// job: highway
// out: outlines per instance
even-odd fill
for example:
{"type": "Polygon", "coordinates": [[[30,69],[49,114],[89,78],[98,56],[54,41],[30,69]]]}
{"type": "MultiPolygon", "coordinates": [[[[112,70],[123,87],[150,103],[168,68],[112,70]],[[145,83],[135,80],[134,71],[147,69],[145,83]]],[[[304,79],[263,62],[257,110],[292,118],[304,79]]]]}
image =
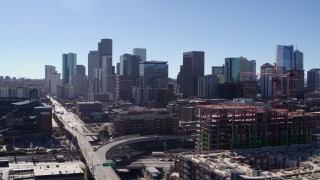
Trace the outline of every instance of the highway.
{"type": "Polygon", "coordinates": [[[103,167],[98,164],[101,164],[105,162],[105,155],[101,156],[103,157],[102,159],[100,155],[97,156],[98,153],[93,151],[93,146],[90,144],[85,136],[87,134],[86,129],[83,125],[85,124],[73,113],[67,111],[61,104],[54,99],[50,98],[52,102],[55,106],[54,110],[60,114],[58,117],[60,118],[65,125],[65,129],[69,131],[73,136],[77,138],[80,149],[84,156],[89,167],[90,167],[91,173],[93,169],[94,166],[94,173],[95,179],[99,180],[108,179],[116,180],[120,180],[120,179],[113,169],[110,167],[103,167]]]}
{"type": "MultiPolygon", "coordinates": [[[[84,126],[84,124],[80,118],[73,113],[69,112],[58,102],[54,99],[50,98],[53,104],[55,104],[55,108],[54,110],[60,114],[59,117],[65,125],[65,129],[69,131],[73,136],[77,138],[80,149],[84,156],[89,167],[91,171],[94,175],[96,180],[101,180],[105,179],[109,180],[120,180],[120,179],[112,167],[103,167],[102,164],[106,162],[114,162],[111,160],[106,160],[106,153],[113,148],[116,148],[122,145],[133,144],[133,143],[151,141],[155,140],[174,139],[187,139],[194,138],[193,136],[175,135],[148,135],[144,136],[134,135],[125,136],[125,138],[118,138],[101,146],[95,151],[93,150],[93,146],[89,143],[88,139],[85,137],[88,132],[84,126]]],[[[160,163],[160,167],[167,167],[174,163],[168,162],[163,162],[155,161],[151,162],[142,161],[131,164],[139,166],[143,163],[143,166],[158,166],[160,163]]]]}

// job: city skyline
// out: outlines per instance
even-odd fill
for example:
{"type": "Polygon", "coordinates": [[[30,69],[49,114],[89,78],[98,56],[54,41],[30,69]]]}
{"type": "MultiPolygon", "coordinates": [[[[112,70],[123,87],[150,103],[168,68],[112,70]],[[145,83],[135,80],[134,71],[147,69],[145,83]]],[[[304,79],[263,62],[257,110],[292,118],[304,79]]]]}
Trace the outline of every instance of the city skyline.
{"type": "Polygon", "coordinates": [[[84,0],[80,1],[60,1],[44,2],[37,0],[31,2],[15,1],[0,1],[0,21],[4,25],[0,37],[0,59],[4,64],[0,66],[1,76],[36,78],[44,78],[45,74],[43,69],[44,65],[54,65],[59,73],[62,73],[61,60],[61,54],[70,52],[77,53],[77,63],[87,66],[89,52],[97,50],[97,43],[102,39],[108,38],[113,40],[113,67],[118,62],[122,54],[131,53],[133,48],[147,48],[147,60],[167,61],[169,66],[169,77],[176,78],[183,61],[183,52],[194,51],[205,51],[205,74],[211,74],[211,66],[221,66],[227,57],[243,57],[256,60],[257,71],[265,63],[274,63],[276,58],[276,45],[293,45],[304,54],[304,68],[305,72],[312,68],[319,68],[316,60],[319,48],[316,43],[320,41],[318,34],[320,27],[317,18],[320,14],[317,10],[320,4],[317,0],[305,2],[299,1],[246,1],[242,2],[232,1],[225,2],[213,1],[204,1],[200,3],[195,1],[163,1],[151,2],[142,0],[133,2],[125,0],[119,2],[93,1],[84,0]]]}

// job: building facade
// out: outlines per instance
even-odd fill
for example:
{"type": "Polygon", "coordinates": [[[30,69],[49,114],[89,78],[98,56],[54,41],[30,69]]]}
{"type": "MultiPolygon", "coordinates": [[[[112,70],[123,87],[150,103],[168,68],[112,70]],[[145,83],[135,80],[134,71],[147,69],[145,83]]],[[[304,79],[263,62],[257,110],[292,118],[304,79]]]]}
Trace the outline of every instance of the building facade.
{"type": "Polygon", "coordinates": [[[265,76],[262,74],[273,74],[274,72],[274,66],[268,63],[262,65],[260,69],[261,76],[260,77],[261,93],[261,97],[264,99],[271,99],[273,96],[273,87],[272,76],[265,76]]]}
{"type": "Polygon", "coordinates": [[[243,57],[238,57],[240,58],[225,58],[224,74],[225,82],[230,82],[249,81],[256,81],[256,77],[254,76],[247,76],[241,75],[241,72],[246,72],[254,74],[256,73],[256,61],[254,60],[249,60],[243,57]]]}
{"type": "Polygon", "coordinates": [[[138,56],[140,61],[145,62],[143,61],[147,61],[147,56],[146,58],[147,54],[146,49],[144,48],[134,48],[133,51],[133,55],[134,55],[138,56]]]}
{"type": "Polygon", "coordinates": [[[76,70],[77,62],[77,55],[73,53],[69,53],[67,54],[63,54],[62,57],[62,83],[65,84],[69,84],[69,80],[70,76],[75,75],[76,75],[77,68],[76,70]]]}
{"type": "Polygon", "coordinates": [[[142,87],[159,88],[167,88],[168,84],[168,66],[167,62],[163,61],[144,61],[146,62],[141,62],[139,68],[139,73],[141,85],[142,87]]]}
{"type": "Polygon", "coordinates": [[[198,96],[203,97],[210,98],[214,97],[218,97],[218,79],[216,75],[206,75],[208,76],[201,77],[199,78],[198,83],[198,96]]]}
{"type": "Polygon", "coordinates": [[[142,110],[136,111],[121,112],[117,114],[114,120],[114,136],[116,137],[125,135],[136,134],[146,135],[151,134],[173,134],[178,132],[179,123],[178,119],[173,114],[166,110],[162,109],[153,110],[151,109],[146,109],[142,110]]]}
{"type": "Polygon", "coordinates": [[[182,76],[182,89],[183,97],[197,96],[198,90],[198,78],[204,76],[204,52],[200,51],[190,51],[192,52],[187,52],[183,53],[183,57],[182,76]]]}

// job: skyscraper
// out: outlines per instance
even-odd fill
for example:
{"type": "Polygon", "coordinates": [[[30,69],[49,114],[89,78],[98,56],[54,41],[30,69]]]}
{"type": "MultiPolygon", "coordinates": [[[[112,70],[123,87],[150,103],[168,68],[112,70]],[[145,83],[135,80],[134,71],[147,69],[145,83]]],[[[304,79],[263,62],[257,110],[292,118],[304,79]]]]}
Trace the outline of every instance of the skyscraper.
{"type": "Polygon", "coordinates": [[[99,67],[99,60],[98,51],[90,51],[88,55],[88,80],[93,80],[94,78],[94,69],[100,68],[99,67]]]}
{"type": "Polygon", "coordinates": [[[182,82],[182,89],[183,97],[185,97],[196,96],[198,92],[198,78],[204,76],[204,52],[200,51],[190,51],[192,52],[187,52],[183,53],[183,57],[182,82]]]}
{"type": "Polygon", "coordinates": [[[51,65],[45,65],[45,77],[46,85],[46,89],[49,93],[50,89],[49,91],[50,87],[48,86],[50,86],[49,77],[52,73],[53,75],[53,72],[56,72],[56,67],[51,65]]]}
{"type": "Polygon", "coordinates": [[[68,84],[70,76],[75,75],[76,75],[77,56],[75,53],[69,53],[67,54],[63,54],[62,57],[62,68],[63,84],[68,84]]]}
{"type": "Polygon", "coordinates": [[[307,73],[307,87],[308,91],[316,91],[320,90],[320,69],[313,68],[315,69],[310,69],[307,73]]]}
{"type": "Polygon", "coordinates": [[[249,81],[256,81],[256,80],[255,76],[240,76],[240,72],[245,72],[256,73],[256,61],[254,60],[249,60],[243,57],[238,57],[240,58],[225,58],[224,73],[224,77],[226,82],[230,82],[249,81]]]}
{"type": "Polygon", "coordinates": [[[224,67],[225,66],[212,66],[212,75],[223,75],[224,67]]]}
{"type": "Polygon", "coordinates": [[[101,39],[101,42],[98,43],[98,48],[99,64],[99,68],[102,68],[102,57],[105,56],[110,56],[112,59],[112,39],[101,39]]]}
{"type": "Polygon", "coordinates": [[[279,83],[279,87],[280,89],[281,95],[289,95],[293,97],[297,97],[297,95],[304,96],[300,94],[303,94],[304,82],[303,57],[303,53],[298,50],[294,51],[294,49],[293,45],[286,46],[282,45],[277,45],[277,54],[276,58],[277,66],[277,73],[281,75],[290,73],[293,76],[285,76],[287,77],[281,79],[279,83]],[[287,87],[291,88],[289,89],[291,90],[287,90],[287,87]],[[289,92],[291,94],[285,94],[289,92]]]}
{"type": "Polygon", "coordinates": [[[85,71],[85,66],[83,65],[77,65],[77,73],[75,73],[79,76],[85,76],[86,74],[85,73],[86,69],[85,71]]]}
{"type": "MultiPolygon", "coordinates": [[[[261,94],[262,98],[267,99],[271,99],[273,95],[273,91],[272,76],[261,76],[260,79],[261,90],[261,94]]],[[[273,74],[274,72],[274,66],[268,63],[264,63],[266,64],[262,65],[260,70],[261,74],[273,74]]]]}
{"type": "Polygon", "coordinates": [[[139,78],[139,65],[140,59],[138,56],[129,54],[122,54],[120,58],[120,75],[125,76],[130,76],[133,82],[132,84],[135,85],[137,85],[139,78]]]}
{"type": "Polygon", "coordinates": [[[60,76],[61,76],[58,72],[57,74],[56,68],[55,66],[47,65],[45,65],[45,73],[46,87],[47,91],[52,95],[57,95],[57,86],[61,84],[60,76]]]}
{"type": "Polygon", "coordinates": [[[115,75],[114,68],[112,65],[112,39],[101,39],[101,42],[98,43],[98,48],[99,64],[99,68],[101,68],[102,72],[102,92],[104,93],[108,93],[106,92],[112,93],[114,92],[115,80],[115,75]]]}
{"type": "Polygon", "coordinates": [[[139,73],[143,87],[158,88],[167,88],[168,82],[168,66],[167,62],[163,61],[146,61],[140,63],[140,69],[139,67],[140,72],[139,73]]]}
{"type": "Polygon", "coordinates": [[[133,51],[133,55],[135,55],[139,57],[140,59],[140,61],[147,61],[146,54],[146,49],[144,48],[134,48],[133,51]]]}

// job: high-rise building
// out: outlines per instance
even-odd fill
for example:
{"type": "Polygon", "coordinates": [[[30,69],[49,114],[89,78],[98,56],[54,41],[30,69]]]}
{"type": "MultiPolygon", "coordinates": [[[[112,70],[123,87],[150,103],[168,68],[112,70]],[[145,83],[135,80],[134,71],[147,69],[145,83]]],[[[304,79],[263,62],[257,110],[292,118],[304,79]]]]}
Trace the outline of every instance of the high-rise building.
{"type": "MultiPolygon", "coordinates": [[[[273,95],[273,91],[272,76],[261,76],[260,79],[261,90],[261,94],[262,98],[267,99],[271,99],[273,95]]],[[[268,63],[264,63],[266,64],[262,65],[260,70],[261,74],[273,74],[274,72],[274,66],[268,63]]]]}
{"type": "Polygon", "coordinates": [[[114,92],[115,82],[115,75],[114,68],[112,65],[112,39],[101,39],[101,42],[98,43],[98,49],[99,63],[99,67],[102,71],[102,79],[101,81],[102,93],[112,93],[114,92]]]}
{"type": "Polygon", "coordinates": [[[286,46],[284,45],[277,45],[277,53],[276,57],[277,67],[277,73],[281,75],[287,74],[289,73],[293,75],[291,76],[286,76],[285,78],[281,78],[279,83],[278,84],[281,94],[282,95],[286,95],[292,97],[296,97],[300,94],[302,97],[301,93],[303,93],[304,83],[303,57],[303,53],[298,50],[294,51],[294,49],[293,45],[286,46]],[[291,90],[287,90],[287,87],[291,88],[289,89],[291,90]],[[290,94],[286,93],[290,92],[290,94]]]}
{"type": "Polygon", "coordinates": [[[88,80],[93,80],[94,78],[94,69],[100,68],[99,67],[99,60],[98,51],[90,51],[88,55],[88,80]]]}
{"type": "Polygon", "coordinates": [[[60,85],[61,83],[61,74],[56,71],[56,67],[54,66],[49,65],[45,65],[45,76],[46,86],[47,92],[51,94],[52,95],[56,95],[57,93],[57,85],[60,85]]]}
{"type": "Polygon", "coordinates": [[[108,55],[104,55],[103,57],[102,55],[102,92],[105,93],[112,93],[114,92],[115,82],[115,78],[114,69],[112,65],[112,56],[108,55]]]}
{"type": "Polygon", "coordinates": [[[183,97],[185,97],[196,96],[198,92],[198,78],[204,76],[204,52],[200,51],[190,51],[192,52],[187,52],[183,53],[183,58],[182,79],[182,89],[183,97]]]}
{"type": "Polygon", "coordinates": [[[301,51],[297,50],[295,50],[294,55],[294,62],[295,64],[294,69],[297,70],[304,70],[303,65],[303,53],[301,51]]]}
{"type": "Polygon", "coordinates": [[[320,69],[317,69],[313,68],[315,69],[310,69],[307,73],[307,87],[308,91],[316,91],[320,90],[320,69]]]}
{"type": "Polygon", "coordinates": [[[224,70],[224,66],[212,66],[212,75],[223,75],[224,73],[223,74],[224,70]]]}
{"type": "Polygon", "coordinates": [[[75,75],[76,75],[77,56],[77,55],[73,53],[69,53],[67,54],[63,54],[62,57],[62,76],[63,84],[68,84],[70,76],[75,75]]]}
{"type": "Polygon", "coordinates": [[[226,82],[230,82],[249,81],[256,81],[256,80],[255,76],[240,76],[240,72],[243,72],[256,73],[256,61],[254,60],[249,60],[243,57],[238,57],[240,58],[225,58],[224,73],[224,77],[226,82]]]}
{"type": "Polygon", "coordinates": [[[295,64],[294,63],[294,48],[292,45],[288,46],[281,45],[277,45],[277,54],[276,58],[277,68],[278,74],[285,74],[287,70],[291,70],[294,69],[295,64]]]}
{"type": "Polygon", "coordinates": [[[140,69],[139,67],[140,72],[139,73],[142,84],[143,87],[158,88],[167,88],[168,84],[168,66],[167,62],[163,61],[145,61],[140,63],[140,69]]]}
{"type": "Polygon", "coordinates": [[[49,76],[51,74],[56,71],[56,67],[51,65],[45,65],[45,78],[46,80],[49,76]]]}
{"type": "Polygon", "coordinates": [[[85,75],[73,75],[75,76],[71,76],[70,81],[70,85],[71,85],[77,88],[77,91],[79,96],[87,96],[88,94],[88,87],[87,76],[85,75]]]}
{"type": "Polygon", "coordinates": [[[49,76],[55,72],[56,72],[56,67],[51,65],[45,65],[45,77],[46,85],[46,89],[48,92],[50,88],[49,85],[50,85],[49,82],[49,76]]]}
{"type": "Polygon", "coordinates": [[[99,68],[102,68],[102,60],[103,56],[107,56],[111,57],[112,60],[112,39],[101,39],[101,42],[98,43],[98,48],[99,64],[99,68]]]}
{"type": "Polygon", "coordinates": [[[125,76],[130,76],[133,82],[133,85],[137,85],[138,84],[139,76],[139,61],[140,61],[138,56],[129,54],[122,54],[120,58],[120,75],[125,76]]]}
{"type": "Polygon", "coordinates": [[[138,60],[143,61],[147,61],[146,54],[146,49],[144,48],[134,48],[133,51],[133,55],[135,55],[139,57],[140,59],[138,60]]]}
{"type": "Polygon", "coordinates": [[[85,76],[86,75],[85,71],[86,73],[85,66],[83,65],[77,65],[76,68],[77,68],[77,72],[76,75],[81,76],[85,76]]]}
{"type": "Polygon", "coordinates": [[[60,85],[61,85],[61,74],[56,72],[57,71],[53,72],[50,76],[49,74],[48,80],[49,84],[49,93],[52,95],[57,95],[57,86],[60,85]]]}
{"type": "Polygon", "coordinates": [[[218,79],[216,75],[207,75],[203,77],[201,77],[199,78],[198,83],[198,96],[203,97],[210,98],[217,97],[218,87],[218,79]]]}

